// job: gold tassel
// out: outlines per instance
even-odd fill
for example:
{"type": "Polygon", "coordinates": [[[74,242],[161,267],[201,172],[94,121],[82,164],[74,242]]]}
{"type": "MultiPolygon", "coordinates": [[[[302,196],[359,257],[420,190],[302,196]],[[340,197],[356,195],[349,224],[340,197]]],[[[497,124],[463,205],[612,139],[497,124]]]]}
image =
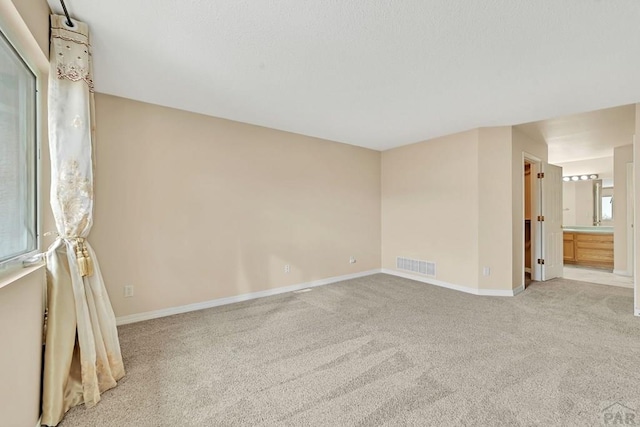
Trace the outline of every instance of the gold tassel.
{"type": "Polygon", "coordinates": [[[88,272],[88,267],[87,260],[83,253],[83,246],[82,242],[82,238],[77,239],[76,254],[79,272],[82,277],[86,277],[88,272]]]}
{"type": "Polygon", "coordinates": [[[86,269],[87,274],[85,275],[89,276],[93,276],[94,270],[92,259],[89,254],[87,249],[86,246],[83,246],[83,255],[86,261],[86,265],[87,271],[86,269]]]}
{"type": "Polygon", "coordinates": [[[86,277],[87,275],[87,265],[86,258],[85,258],[82,256],[78,258],[78,266],[80,274],[82,277],[86,277]]]}

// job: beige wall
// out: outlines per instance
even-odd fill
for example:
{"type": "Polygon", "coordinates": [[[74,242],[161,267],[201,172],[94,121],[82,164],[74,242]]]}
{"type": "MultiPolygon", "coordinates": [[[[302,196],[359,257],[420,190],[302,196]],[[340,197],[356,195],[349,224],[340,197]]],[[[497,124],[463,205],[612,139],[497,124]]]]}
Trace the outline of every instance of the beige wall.
{"type": "Polygon", "coordinates": [[[627,189],[627,163],[633,162],[633,145],[629,145],[614,148],[614,195],[613,199],[614,219],[614,271],[620,274],[632,275],[632,269],[628,269],[627,250],[627,193],[633,189],[627,189]]]}
{"type": "Polygon", "coordinates": [[[383,188],[382,205],[383,232],[382,237],[382,268],[395,270],[395,260],[398,255],[437,262],[437,280],[453,285],[484,290],[510,291],[523,284],[524,220],[524,180],[523,157],[524,151],[546,162],[548,149],[544,142],[533,140],[510,127],[484,128],[401,147],[383,152],[382,169],[383,188]],[[490,274],[483,275],[484,267],[489,267],[490,274]]]}
{"type": "MultiPolygon", "coordinates": [[[[511,199],[507,196],[511,193],[511,185],[522,185],[521,181],[514,183],[512,176],[512,127],[479,128],[478,166],[479,165],[477,184],[479,211],[478,234],[479,232],[478,247],[479,265],[477,270],[479,287],[485,289],[511,290],[515,287],[512,278],[513,258],[512,249],[513,234],[511,225],[513,220],[511,199]],[[483,267],[490,267],[490,273],[487,277],[483,273],[483,267]]],[[[521,163],[518,179],[522,179],[525,171],[521,163]]]]}
{"type": "Polygon", "coordinates": [[[49,20],[50,10],[45,0],[10,0],[13,4],[35,40],[41,51],[48,55],[49,45],[49,20]]]}
{"type": "Polygon", "coordinates": [[[105,95],[96,94],[96,183],[95,224],[90,238],[97,253],[115,313],[120,316],[178,306],[375,269],[380,267],[380,152],[105,95]],[[124,285],[134,285],[134,297],[123,298],[124,285]],[[284,274],[285,263],[291,265],[291,274],[284,274]],[[356,264],[349,264],[349,256],[356,256],[356,264]]]}
{"type": "MultiPolygon", "coordinates": [[[[548,148],[546,144],[543,140],[536,140],[532,138],[515,128],[512,128],[512,178],[510,191],[512,195],[512,230],[513,236],[512,240],[513,244],[512,249],[512,282],[514,289],[524,284],[524,194],[524,175],[523,156],[526,155],[532,156],[544,162],[547,162],[548,156],[548,148]]],[[[535,197],[537,184],[534,178],[532,182],[534,190],[532,193],[535,197]]],[[[535,221],[532,221],[532,236],[535,231],[535,221]]],[[[532,173],[537,173],[535,166],[532,173]]],[[[532,217],[537,215],[534,211],[532,217]]]]}
{"type": "Polygon", "coordinates": [[[478,222],[479,218],[478,195],[478,129],[385,151],[382,155],[382,217],[383,221],[382,242],[382,268],[395,269],[397,256],[433,261],[437,264],[437,279],[451,284],[473,288],[478,287],[478,222]]]}
{"type": "Polygon", "coordinates": [[[0,280],[0,342],[2,346],[0,353],[0,426],[35,426],[40,414],[40,394],[42,351],[42,320],[43,286],[45,275],[45,267],[39,267],[34,271],[8,284],[4,283],[0,280]]]}

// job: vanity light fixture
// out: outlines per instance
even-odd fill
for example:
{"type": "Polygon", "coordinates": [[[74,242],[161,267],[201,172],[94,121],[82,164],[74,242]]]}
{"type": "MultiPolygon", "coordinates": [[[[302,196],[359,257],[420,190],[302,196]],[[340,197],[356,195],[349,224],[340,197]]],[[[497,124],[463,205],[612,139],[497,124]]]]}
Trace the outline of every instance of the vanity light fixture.
{"type": "Polygon", "coordinates": [[[584,175],[568,176],[564,176],[563,179],[564,182],[568,182],[573,181],[573,182],[583,180],[593,180],[598,179],[598,175],[596,174],[592,174],[588,175],[584,175]]]}

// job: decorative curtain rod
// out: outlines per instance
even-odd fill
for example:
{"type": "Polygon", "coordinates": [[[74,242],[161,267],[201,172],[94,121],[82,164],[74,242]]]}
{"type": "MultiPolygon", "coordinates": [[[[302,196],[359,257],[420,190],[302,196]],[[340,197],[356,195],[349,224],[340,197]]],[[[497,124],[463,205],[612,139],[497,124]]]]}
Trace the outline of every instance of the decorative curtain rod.
{"type": "Polygon", "coordinates": [[[67,19],[66,24],[70,27],[74,27],[74,25],[67,10],[64,0],[60,0],[64,13],[67,19]]]}

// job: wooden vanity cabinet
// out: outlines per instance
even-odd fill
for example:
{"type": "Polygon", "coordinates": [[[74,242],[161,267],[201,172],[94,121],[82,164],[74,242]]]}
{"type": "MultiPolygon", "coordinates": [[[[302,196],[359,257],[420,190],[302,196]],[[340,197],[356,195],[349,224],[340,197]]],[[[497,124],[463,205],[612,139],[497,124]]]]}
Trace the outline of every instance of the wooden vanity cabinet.
{"type": "Polygon", "coordinates": [[[571,263],[575,262],[575,254],[574,233],[564,232],[563,235],[563,255],[565,263],[571,263]]]}
{"type": "Polygon", "coordinates": [[[613,269],[613,233],[608,233],[564,232],[563,244],[564,252],[564,263],[569,264],[602,268],[613,269]]]}

